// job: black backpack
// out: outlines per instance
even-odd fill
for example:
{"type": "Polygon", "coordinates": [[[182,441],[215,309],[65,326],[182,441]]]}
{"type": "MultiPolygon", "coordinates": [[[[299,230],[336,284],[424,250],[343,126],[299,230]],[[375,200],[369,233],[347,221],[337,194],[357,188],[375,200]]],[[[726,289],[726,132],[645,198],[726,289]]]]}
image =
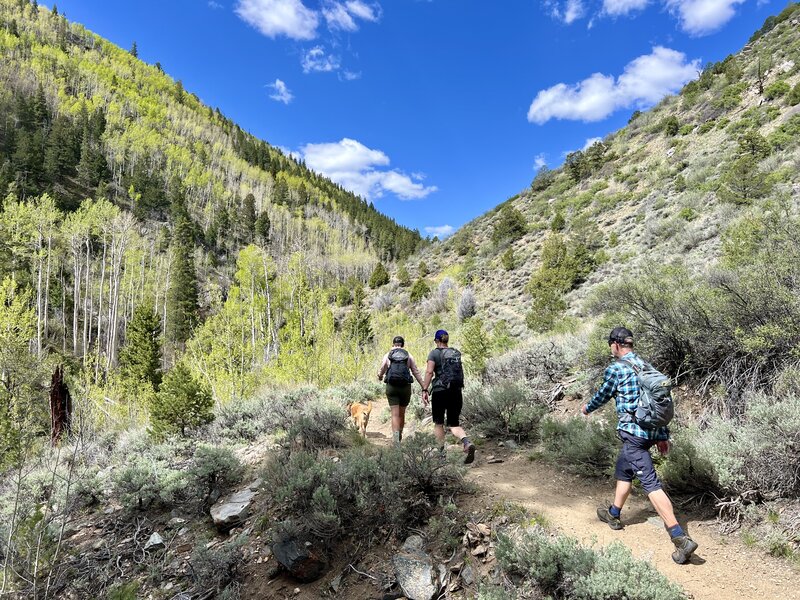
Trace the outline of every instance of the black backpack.
{"type": "Polygon", "coordinates": [[[461,354],[456,348],[444,348],[440,350],[441,364],[441,372],[438,377],[438,381],[445,389],[456,388],[460,389],[464,387],[464,375],[462,363],[461,354]]]}
{"type": "Polygon", "coordinates": [[[408,366],[409,353],[405,350],[401,348],[395,348],[389,352],[388,356],[389,362],[389,366],[384,381],[388,383],[403,384],[412,383],[413,379],[408,366]]]}

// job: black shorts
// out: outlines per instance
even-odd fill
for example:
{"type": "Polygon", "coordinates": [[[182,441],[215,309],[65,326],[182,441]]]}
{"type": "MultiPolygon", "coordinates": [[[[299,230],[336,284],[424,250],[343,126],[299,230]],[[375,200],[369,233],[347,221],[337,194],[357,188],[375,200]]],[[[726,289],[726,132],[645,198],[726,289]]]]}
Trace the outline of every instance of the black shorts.
{"type": "Polygon", "coordinates": [[[390,406],[396,406],[407,407],[410,402],[412,385],[411,383],[403,384],[392,383],[386,382],[386,395],[390,406]]]}
{"type": "Polygon", "coordinates": [[[617,434],[623,443],[615,468],[615,478],[620,481],[631,482],[635,478],[639,479],[646,494],[662,489],[662,485],[657,476],[649,450],[652,446],[656,444],[656,440],[647,439],[633,435],[625,431],[618,430],[617,434]]]}
{"type": "Polygon", "coordinates": [[[460,388],[452,388],[433,392],[431,402],[433,424],[441,425],[445,425],[445,413],[446,415],[446,424],[450,427],[455,427],[459,426],[459,419],[463,404],[462,391],[460,388]]]}

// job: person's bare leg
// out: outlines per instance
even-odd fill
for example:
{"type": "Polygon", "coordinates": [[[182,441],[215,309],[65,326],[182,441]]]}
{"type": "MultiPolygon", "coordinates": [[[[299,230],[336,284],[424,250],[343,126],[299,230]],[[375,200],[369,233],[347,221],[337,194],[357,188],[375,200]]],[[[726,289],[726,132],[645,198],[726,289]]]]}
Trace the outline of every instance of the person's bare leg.
{"type": "Polygon", "coordinates": [[[453,436],[454,435],[460,442],[464,437],[468,437],[465,431],[462,427],[458,426],[456,427],[451,427],[450,430],[453,436]]]}
{"type": "Polygon", "coordinates": [[[629,496],[631,492],[632,487],[632,483],[625,481],[617,480],[616,484],[615,493],[614,504],[617,508],[622,509],[629,496]]]}
{"type": "Polygon", "coordinates": [[[405,420],[406,406],[398,406],[398,422],[399,428],[398,430],[402,433],[404,429],[405,420]]]}
{"type": "Polygon", "coordinates": [[[397,405],[390,406],[391,410],[392,428],[393,433],[396,432],[402,432],[403,426],[403,419],[401,415],[401,407],[397,405]]]}
{"type": "Polygon", "coordinates": [[[671,501],[665,492],[660,489],[647,494],[649,499],[664,523],[666,528],[670,528],[678,524],[671,501]]]}

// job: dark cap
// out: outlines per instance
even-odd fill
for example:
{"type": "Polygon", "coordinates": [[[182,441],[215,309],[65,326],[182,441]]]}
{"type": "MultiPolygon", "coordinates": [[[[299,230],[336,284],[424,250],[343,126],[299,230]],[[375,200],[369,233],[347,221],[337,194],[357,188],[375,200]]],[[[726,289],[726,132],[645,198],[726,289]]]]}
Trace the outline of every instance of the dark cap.
{"type": "Polygon", "coordinates": [[[393,338],[392,342],[393,344],[397,344],[401,346],[404,346],[404,339],[403,337],[398,335],[393,338]]]}
{"type": "Polygon", "coordinates": [[[448,337],[449,339],[449,335],[446,330],[440,329],[441,330],[437,330],[434,337],[434,341],[439,341],[443,339],[444,337],[448,337]]]}
{"type": "Polygon", "coordinates": [[[610,332],[608,340],[609,345],[615,342],[620,344],[629,345],[633,345],[633,333],[629,329],[619,326],[621,327],[616,327],[610,332]]]}

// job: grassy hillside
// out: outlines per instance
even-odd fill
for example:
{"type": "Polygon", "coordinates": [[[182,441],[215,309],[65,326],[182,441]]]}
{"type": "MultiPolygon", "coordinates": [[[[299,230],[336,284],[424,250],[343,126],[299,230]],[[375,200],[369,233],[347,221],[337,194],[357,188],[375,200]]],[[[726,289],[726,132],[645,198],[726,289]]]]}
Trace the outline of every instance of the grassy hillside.
{"type": "Polygon", "coordinates": [[[795,210],[798,200],[798,149],[800,134],[800,30],[797,25],[798,7],[795,3],[767,21],[742,51],[705,68],[698,78],[651,110],[632,114],[628,125],[587,150],[571,153],[561,168],[541,171],[527,189],[462,228],[449,239],[422,251],[409,266],[413,278],[419,260],[426,264],[435,283],[447,276],[474,289],[483,316],[490,322],[506,321],[516,335],[525,337],[531,330],[524,322],[533,309],[537,314],[529,320],[535,332],[570,326],[564,318],[586,316],[585,300],[600,283],[639,272],[644,262],[666,263],[679,258],[700,271],[721,255],[721,235],[735,220],[760,208],[769,200],[786,199],[795,210]],[[546,240],[559,236],[578,263],[577,274],[571,281],[545,284],[560,289],[531,293],[531,279],[541,268],[546,240]],[[523,226],[514,228],[515,216],[523,226]]]}

